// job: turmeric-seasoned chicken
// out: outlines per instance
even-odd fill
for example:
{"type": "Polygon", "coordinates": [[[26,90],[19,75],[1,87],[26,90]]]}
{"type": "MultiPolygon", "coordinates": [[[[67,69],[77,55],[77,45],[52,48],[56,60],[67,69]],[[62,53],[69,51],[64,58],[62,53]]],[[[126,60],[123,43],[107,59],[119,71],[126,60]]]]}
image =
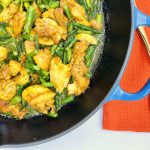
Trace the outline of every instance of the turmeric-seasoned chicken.
{"type": "Polygon", "coordinates": [[[22,109],[22,106],[20,105],[11,105],[5,101],[0,100],[0,113],[2,113],[6,114],[4,113],[8,114],[13,115],[11,116],[16,118],[17,117],[19,119],[23,119],[27,113],[28,112],[27,109],[22,109]]]}
{"type": "Polygon", "coordinates": [[[60,93],[67,87],[71,74],[71,65],[69,64],[66,65],[62,63],[61,59],[58,57],[54,57],[53,59],[52,57],[50,68],[50,79],[57,91],[60,93]]]}
{"type": "Polygon", "coordinates": [[[38,67],[42,69],[47,70],[49,69],[50,63],[51,54],[49,49],[45,49],[43,50],[39,50],[38,54],[33,57],[34,60],[38,67]]]}
{"type": "Polygon", "coordinates": [[[4,22],[8,23],[14,16],[17,12],[18,12],[19,8],[17,5],[12,3],[13,4],[10,4],[8,8],[4,8],[2,12],[0,14],[0,22],[4,22]]]}
{"type": "Polygon", "coordinates": [[[16,92],[16,85],[14,81],[10,80],[0,80],[0,100],[9,101],[15,96],[16,92]]]}
{"type": "Polygon", "coordinates": [[[8,49],[4,47],[0,46],[0,62],[6,59],[7,59],[8,53],[8,49]]]}
{"type": "Polygon", "coordinates": [[[54,15],[58,24],[63,27],[67,27],[68,21],[67,17],[64,15],[63,10],[62,8],[56,8],[54,11],[54,15]]]}
{"type": "Polygon", "coordinates": [[[26,85],[29,81],[29,75],[24,67],[21,67],[20,72],[20,73],[17,77],[16,76],[14,80],[16,84],[21,85],[26,85]]]}
{"type": "Polygon", "coordinates": [[[11,76],[15,76],[20,72],[21,68],[21,64],[19,62],[12,60],[10,60],[9,65],[9,71],[11,76]]]}
{"type": "Polygon", "coordinates": [[[21,11],[17,13],[16,13],[10,22],[9,21],[10,28],[12,28],[14,38],[15,37],[16,37],[21,34],[25,21],[26,13],[22,11],[21,11]]]}
{"type": "Polygon", "coordinates": [[[33,52],[34,52],[35,48],[35,43],[32,41],[28,41],[27,39],[24,43],[25,47],[25,50],[27,54],[29,54],[33,52]]]}
{"type": "Polygon", "coordinates": [[[90,80],[89,78],[84,75],[89,71],[89,70],[85,64],[84,61],[85,53],[88,47],[88,43],[86,42],[77,42],[74,47],[73,52],[73,57],[72,61],[73,65],[71,71],[72,75],[74,78],[74,82],[73,84],[69,84],[68,87],[68,93],[71,94],[79,95],[83,93],[84,93],[84,91],[88,88],[90,80]]]}
{"type": "Polygon", "coordinates": [[[23,91],[22,95],[23,99],[27,101],[33,108],[42,113],[47,114],[50,110],[54,110],[55,108],[54,103],[54,99],[55,93],[51,90],[40,85],[32,85],[34,86],[30,86],[23,91]]]}

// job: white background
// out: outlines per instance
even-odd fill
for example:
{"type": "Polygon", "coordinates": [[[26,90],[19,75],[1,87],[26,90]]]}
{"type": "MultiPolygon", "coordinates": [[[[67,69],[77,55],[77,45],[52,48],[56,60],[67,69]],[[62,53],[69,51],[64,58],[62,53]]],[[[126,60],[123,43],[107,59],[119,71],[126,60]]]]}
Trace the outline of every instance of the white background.
{"type": "Polygon", "coordinates": [[[97,112],[94,116],[82,125],[73,131],[62,137],[58,139],[51,141],[47,143],[30,147],[18,148],[0,148],[3,150],[150,150],[150,133],[144,133],[124,132],[120,132],[112,131],[102,130],[101,124],[102,118],[102,108],[101,110],[97,112]]]}

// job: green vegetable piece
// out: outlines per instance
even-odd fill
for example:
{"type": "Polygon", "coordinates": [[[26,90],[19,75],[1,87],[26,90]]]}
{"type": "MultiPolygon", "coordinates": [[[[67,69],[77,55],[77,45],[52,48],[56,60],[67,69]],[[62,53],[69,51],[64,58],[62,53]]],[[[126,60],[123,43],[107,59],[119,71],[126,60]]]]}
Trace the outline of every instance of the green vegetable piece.
{"type": "Polygon", "coordinates": [[[86,26],[82,24],[76,23],[78,22],[73,22],[74,26],[75,26],[80,29],[90,31],[95,34],[99,34],[101,33],[97,30],[93,28],[86,26]]]}
{"type": "Polygon", "coordinates": [[[1,2],[0,2],[3,7],[5,8],[13,1],[11,0],[1,0],[1,2]]]}
{"type": "Polygon", "coordinates": [[[93,57],[94,53],[94,47],[92,46],[90,46],[87,51],[86,54],[85,59],[86,57],[86,61],[87,60],[93,57]]]}
{"type": "Polygon", "coordinates": [[[72,48],[73,46],[77,41],[76,37],[75,39],[74,37],[67,47],[66,50],[72,48]]]}
{"type": "Polygon", "coordinates": [[[97,14],[96,19],[101,25],[103,21],[103,14],[97,14]]]}
{"type": "Polygon", "coordinates": [[[73,50],[69,49],[67,51],[67,63],[70,63],[72,56],[72,51],[73,50]]]}
{"type": "Polygon", "coordinates": [[[67,64],[67,52],[68,51],[64,52],[63,61],[64,64],[67,64]]]}
{"type": "Polygon", "coordinates": [[[72,19],[72,18],[68,5],[65,5],[64,7],[64,11],[68,19],[72,19]]]}
{"type": "Polygon", "coordinates": [[[71,21],[68,26],[68,32],[74,31],[73,30],[73,25],[71,21]]]}
{"type": "Polygon", "coordinates": [[[50,3],[51,4],[47,7],[51,8],[55,8],[54,9],[59,7],[60,6],[60,2],[58,1],[50,3]]]}
{"type": "Polygon", "coordinates": [[[62,105],[65,105],[73,101],[74,101],[74,96],[69,96],[65,97],[62,101],[62,105]]]}
{"type": "Polygon", "coordinates": [[[9,103],[9,104],[14,105],[15,105],[21,102],[21,96],[18,96],[18,95],[14,97],[9,103]]]}
{"type": "Polygon", "coordinates": [[[86,2],[89,8],[90,7],[91,9],[92,5],[92,1],[90,0],[86,0],[86,2]]]}
{"type": "Polygon", "coordinates": [[[30,5],[30,3],[29,2],[25,2],[24,5],[24,6],[27,11],[30,5]]]}
{"type": "Polygon", "coordinates": [[[49,117],[53,117],[54,118],[58,117],[58,113],[54,111],[50,111],[48,114],[49,117]]]}
{"type": "Polygon", "coordinates": [[[26,34],[30,34],[32,27],[36,17],[36,12],[34,7],[30,6],[29,5],[29,9],[28,7],[26,18],[24,27],[24,31],[26,34]]]}
{"type": "Polygon", "coordinates": [[[85,75],[87,76],[85,77],[91,78],[92,77],[92,73],[91,72],[87,72],[85,75]]]}
{"type": "Polygon", "coordinates": [[[44,86],[49,88],[54,86],[53,85],[51,82],[50,82],[45,82],[41,84],[44,86]]]}

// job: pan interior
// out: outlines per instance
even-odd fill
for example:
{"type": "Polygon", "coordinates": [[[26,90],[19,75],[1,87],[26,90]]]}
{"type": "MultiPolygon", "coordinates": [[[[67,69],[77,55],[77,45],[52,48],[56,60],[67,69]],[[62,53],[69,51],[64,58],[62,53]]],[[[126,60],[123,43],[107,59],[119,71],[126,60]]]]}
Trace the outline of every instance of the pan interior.
{"type": "Polygon", "coordinates": [[[130,35],[131,23],[131,9],[129,0],[120,0],[122,1],[114,0],[106,0],[103,4],[103,11],[105,15],[105,40],[103,48],[103,54],[101,58],[100,55],[102,51],[98,50],[99,54],[94,54],[98,57],[94,59],[95,63],[93,63],[94,67],[91,68],[97,68],[91,80],[90,88],[88,89],[86,93],[76,98],[75,102],[67,106],[62,110],[60,111],[60,115],[57,119],[53,119],[43,116],[35,117],[29,120],[17,121],[12,119],[8,119],[0,116],[0,145],[9,144],[22,144],[29,143],[46,139],[51,138],[65,131],[71,127],[78,123],[90,114],[101,102],[109,91],[116,79],[120,71],[124,61],[127,52],[130,35]],[[97,63],[98,60],[100,60],[98,64],[97,63]]]}

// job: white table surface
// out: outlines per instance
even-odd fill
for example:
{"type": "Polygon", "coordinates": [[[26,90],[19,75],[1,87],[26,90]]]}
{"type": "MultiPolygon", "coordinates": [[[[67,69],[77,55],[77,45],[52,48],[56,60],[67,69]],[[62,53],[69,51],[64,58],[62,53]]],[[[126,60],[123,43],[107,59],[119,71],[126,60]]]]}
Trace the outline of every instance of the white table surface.
{"type": "Polygon", "coordinates": [[[150,150],[150,133],[144,133],[124,132],[120,132],[112,131],[102,130],[101,124],[102,118],[102,108],[101,110],[97,112],[94,116],[82,125],[73,131],[62,137],[44,144],[29,147],[19,148],[0,148],[3,150],[150,150]]]}

